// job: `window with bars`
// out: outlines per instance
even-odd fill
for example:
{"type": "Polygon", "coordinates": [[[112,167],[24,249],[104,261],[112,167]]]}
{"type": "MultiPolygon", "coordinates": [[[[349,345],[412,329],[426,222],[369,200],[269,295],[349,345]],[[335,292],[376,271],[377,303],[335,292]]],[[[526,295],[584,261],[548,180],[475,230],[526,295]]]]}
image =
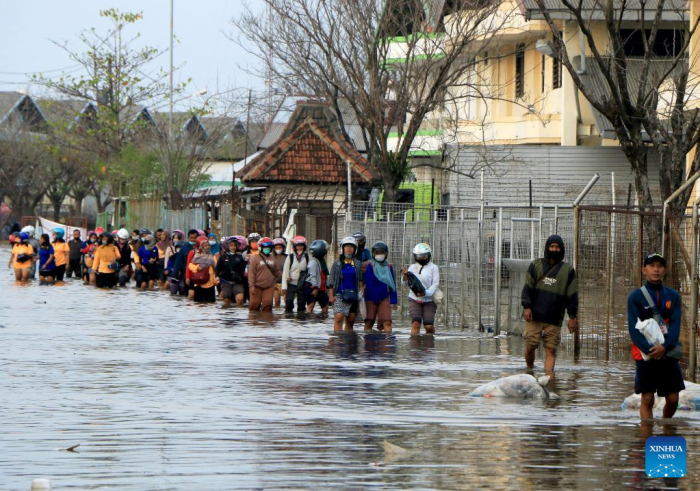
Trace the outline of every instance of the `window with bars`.
{"type": "Polygon", "coordinates": [[[562,61],[558,58],[553,58],[552,84],[554,89],[560,88],[562,84],[562,61]]]}
{"type": "Polygon", "coordinates": [[[524,94],[524,87],[525,65],[525,44],[519,44],[516,49],[515,58],[515,98],[522,98],[524,94]]]}

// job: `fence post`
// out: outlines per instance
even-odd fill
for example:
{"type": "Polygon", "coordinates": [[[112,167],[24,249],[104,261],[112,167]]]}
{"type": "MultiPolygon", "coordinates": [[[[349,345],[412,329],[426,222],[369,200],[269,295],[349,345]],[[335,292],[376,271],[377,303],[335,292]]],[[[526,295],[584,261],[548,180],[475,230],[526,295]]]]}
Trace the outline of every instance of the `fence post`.
{"type": "Polygon", "coordinates": [[[476,312],[477,330],[481,331],[482,321],[482,304],[481,299],[483,266],[483,223],[484,217],[483,204],[482,207],[478,213],[478,228],[477,261],[475,271],[476,271],[477,281],[476,296],[475,294],[477,313],[476,312]]]}
{"type": "Polygon", "coordinates": [[[446,219],[447,219],[446,224],[446,258],[447,256],[445,275],[445,304],[444,308],[445,314],[445,324],[449,329],[449,305],[450,287],[449,283],[450,261],[450,211],[448,208],[446,219]]]}
{"type": "Polygon", "coordinates": [[[606,317],[605,340],[605,360],[609,361],[610,345],[610,335],[612,319],[612,305],[613,285],[613,272],[614,270],[612,252],[612,242],[614,239],[612,231],[612,211],[609,210],[607,224],[608,228],[607,241],[607,252],[606,256],[607,268],[607,283],[606,288],[607,292],[606,297],[606,317]]]}
{"type": "MultiPolygon", "coordinates": [[[[574,205],[574,252],[573,265],[577,275],[579,274],[578,268],[579,260],[579,254],[580,240],[579,236],[580,232],[580,210],[578,205],[574,205]]],[[[581,319],[578,315],[579,327],[574,333],[574,353],[576,357],[580,354],[580,339],[581,319]]]]}
{"type": "Polygon", "coordinates": [[[700,231],[698,221],[698,207],[700,204],[700,197],[693,203],[692,220],[692,249],[691,256],[692,260],[691,271],[691,315],[689,343],[689,360],[688,371],[693,382],[696,382],[696,332],[698,325],[698,238],[700,231]]]}
{"type": "Polygon", "coordinates": [[[494,289],[495,293],[494,326],[494,333],[499,336],[500,332],[500,299],[501,275],[502,235],[503,213],[503,208],[499,208],[498,215],[498,223],[496,232],[495,251],[495,287],[494,289]]]}

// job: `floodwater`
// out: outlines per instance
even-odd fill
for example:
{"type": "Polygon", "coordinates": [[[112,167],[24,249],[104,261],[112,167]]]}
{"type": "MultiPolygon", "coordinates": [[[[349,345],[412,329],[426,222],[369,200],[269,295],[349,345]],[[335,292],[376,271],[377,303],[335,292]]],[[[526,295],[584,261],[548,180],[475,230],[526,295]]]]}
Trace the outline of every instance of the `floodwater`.
{"type": "MultiPolygon", "coordinates": [[[[632,362],[576,361],[562,352],[553,389],[561,398],[555,401],[524,401],[469,398],[466,394],[479,384],[523,371],[522,341],[516,337],[496,339],[473,331],[440,332],[435,339],[409,340],[406,326],[397,326],[395,337],[332,334],[330,321],[315,317],[300,320],[277,312],[271,315],[251,314],[246,310],[197,305],[162,293],[127,290],[99,291],[72,280],[61,286],[16,285],[7,268],[0,275],[0,385],[0,490],[28,490],[33,478],[50,478],[54,489],[179,490],[282,489],[495,489],[554,490],[700,488],[700,413],[683,412],[668,425],[657,421],[652,434],[684,436],[688,444],[688,476],[680,479],[651,479],[644,476],[644,438],[636,412],[620,410],[621,401],[634,390],[632,362]],[[406,453],[384,453],[383,440],[405,448],[406,453]],[[62,450],[80,443],[75,452],[62,450]]],[[[0,265],[7,264],[8,248],[0,248],[0,265]]]]}

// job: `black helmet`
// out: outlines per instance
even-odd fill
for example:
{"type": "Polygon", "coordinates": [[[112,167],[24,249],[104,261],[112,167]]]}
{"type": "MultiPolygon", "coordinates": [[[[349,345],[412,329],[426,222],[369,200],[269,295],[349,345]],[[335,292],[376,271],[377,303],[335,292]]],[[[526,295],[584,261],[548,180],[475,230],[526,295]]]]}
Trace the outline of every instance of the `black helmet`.
{"type": "Polygon", "coordinates": [[[371,248],[371,253],[373,257],[377,252],[382,252],[387,256],[388,256],[389,250],[388,245],[382,241],[378,241],[373,244],[371,248]]]}
{"type": "Polygon", "coordinates": [[[309,249],[312,256],[319,258],[326,256],[328,249],[328,243],[323,240],[314,240],[310,245],[309,249]]]}
{"type": "Polygon", "coordinates": [[[140,230],[140,234],[144,234],[144,235],[152,233],[151,232],[147,227],[146,229],[145,227],[140,230]]]}
{"type": "Polygon", "coordinates": [[[358,245],[366,243],[366,239],[365,235],[360,232],[357,232],[353,234],[352,237],[357,241],[358,245]]]}

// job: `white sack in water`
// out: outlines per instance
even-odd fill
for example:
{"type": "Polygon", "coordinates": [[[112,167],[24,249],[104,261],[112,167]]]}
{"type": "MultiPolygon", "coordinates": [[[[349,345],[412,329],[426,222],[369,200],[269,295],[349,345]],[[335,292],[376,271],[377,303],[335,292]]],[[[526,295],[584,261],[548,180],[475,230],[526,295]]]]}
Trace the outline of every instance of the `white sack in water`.
{"type": "Polygon", "coordinates": [[[469,395],[475,397],[503,397],[527,399],[545,399],[550,398],[555,399],[559,397],[555,394],[548,391],[545,386],[549,380],[550,376],[544,376],[537,379],[533,376],[528,374],[519,374],[501,378],[483,385],[471,391],[469,395]]]}
{"type": "MultiPolygon", "coordinates": [[[[638,320],[635,328],[642,333],[651,346],[659,345],[664,343],[665,339],[660,327],[656,320],[651,318],[644,321],[638,320]]],[[[640,350],[643,358],[646,362],[651,358],[646,354],[640,350]]]]}
{"type": "MultiPolygon", "coordinates": [[[[679,393],[679,410],[700,410],[700,384],[692,383],[694,382],[684,381],[686,389],[679,393]]],[[[641,394],[632,394],[625,399],[620,407],[623,409],[638,410],[641,404],[641,394]]],[[[662,408],[665,404],[665,398],[656,396],[655,397],[653,408],[662,408]]]]}

